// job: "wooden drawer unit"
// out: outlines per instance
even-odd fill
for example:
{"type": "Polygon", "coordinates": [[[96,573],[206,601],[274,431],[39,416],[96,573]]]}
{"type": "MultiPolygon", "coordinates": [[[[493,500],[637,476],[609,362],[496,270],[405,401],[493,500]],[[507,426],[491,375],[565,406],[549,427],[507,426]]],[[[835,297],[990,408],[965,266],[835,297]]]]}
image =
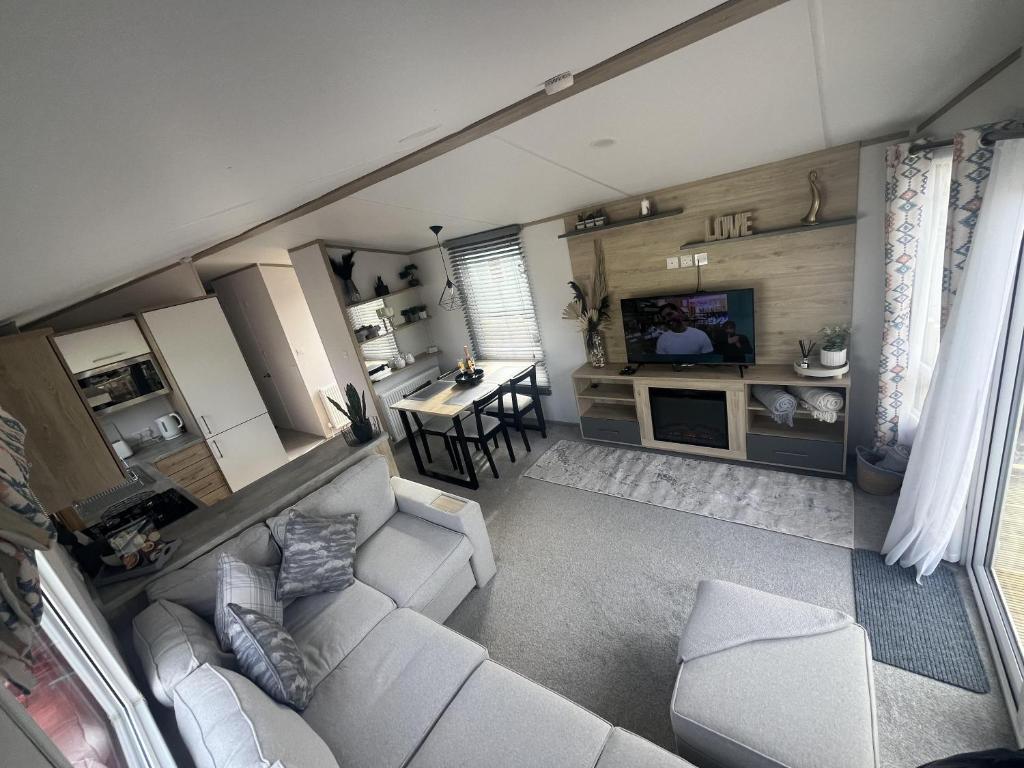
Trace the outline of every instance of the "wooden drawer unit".
{"type": "Polygon", "coordinates": [[[821,471],[840,473],[844,471],[844,444],[840,442],[748,433],[746,451],[748,460],[821,471]]]}
{"type": "Polygon", "coordinates": [[[168,476],[172,476],[189,466],[204,459],[212,458],[212,454],[205,442],[200,442],[182,450],[164,457],[153,464],[162,473],[168,476]]]}
{"type": "Polygon", "coordinates": [[[219,465],[205,442],[200,442],[163,458],[155,463],[156,468],[162,473],[208,505],[232,494],[219,465]]]}
{"type": "Polygon", "coordinates": [[[585,438],[613,442],[640,445],[641,441],[639,423],[635,421],[612,419],[597,418],[582,416],[580,420],[581,432],[585,438]]]}

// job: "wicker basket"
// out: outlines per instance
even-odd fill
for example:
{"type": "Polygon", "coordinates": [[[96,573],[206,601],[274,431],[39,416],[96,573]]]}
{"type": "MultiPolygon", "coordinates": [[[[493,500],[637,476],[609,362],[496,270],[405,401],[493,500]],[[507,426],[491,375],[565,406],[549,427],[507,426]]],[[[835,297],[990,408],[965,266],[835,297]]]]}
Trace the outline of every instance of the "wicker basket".
{"type": "Polygon", "coordinates": [[[881,454],[862,446],[857,446],[857,485],[866,492],[875,495],[888,495],[898,491],[902,484],[904,475],[875,465],[884,458],[881,454]]]}

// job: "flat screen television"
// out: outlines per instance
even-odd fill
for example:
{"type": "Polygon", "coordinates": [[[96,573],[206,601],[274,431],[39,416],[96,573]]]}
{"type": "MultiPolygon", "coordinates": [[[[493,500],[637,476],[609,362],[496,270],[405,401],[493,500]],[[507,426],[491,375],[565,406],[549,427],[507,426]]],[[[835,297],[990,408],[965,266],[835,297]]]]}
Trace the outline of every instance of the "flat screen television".
{"type": "Polygon", "coordinates": [[[620,300],[628,362],[633,363],[711,364],[750,365],[755,363],[755,332],[753,288],[722,291],[669,295],[620,300]]]}

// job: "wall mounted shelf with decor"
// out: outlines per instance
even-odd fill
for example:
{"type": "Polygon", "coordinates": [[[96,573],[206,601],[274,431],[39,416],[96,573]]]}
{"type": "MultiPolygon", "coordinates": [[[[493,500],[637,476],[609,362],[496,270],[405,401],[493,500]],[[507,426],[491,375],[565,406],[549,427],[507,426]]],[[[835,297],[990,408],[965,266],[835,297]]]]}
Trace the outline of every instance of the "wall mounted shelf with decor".
{"type": "Polygon", "coordinates": [[[719,240],[705,241],[701,240],[688,242],[680,246],[680,250],[702,250],[708,247],[726,244],[734,244],[772,236],[780,236],[799,233],[807,233],[835,227],[855,225],[857,221],[856,216],[832,221],[824,221],[814,225],[803,225],[756,232],[750,235],[719,240]]]}
{"type": "Polygon", "coordinates": [[[558,239],[572,238],[595,234],[600,232],[671,217],[679,215],[684,212],[682,208],[678,208],[665,211],[647,216],[613,222],[602,226],[570,231],[558,236],[558,239]]]}
{"type": "Polygon", "coordinates": [[[396,290],[382,296],[376,296],[357,302],[346,305],[346,309],[351,309],[383,299],[387,300],[404,293],[417,290],[419,286],[407,287],[409,286],[396,290]]]}

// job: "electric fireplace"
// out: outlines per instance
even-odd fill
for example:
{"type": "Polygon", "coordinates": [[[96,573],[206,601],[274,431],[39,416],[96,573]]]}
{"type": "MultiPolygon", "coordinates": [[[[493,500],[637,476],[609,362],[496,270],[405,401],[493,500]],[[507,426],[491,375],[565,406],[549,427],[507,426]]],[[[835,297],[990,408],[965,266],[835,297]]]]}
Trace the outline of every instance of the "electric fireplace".
{"type": "Polygon", "coordinates": [[[726,392],[668,388],[649,388],[650,411],[654,438],[661,441],[729,450],[726,392]]]}

